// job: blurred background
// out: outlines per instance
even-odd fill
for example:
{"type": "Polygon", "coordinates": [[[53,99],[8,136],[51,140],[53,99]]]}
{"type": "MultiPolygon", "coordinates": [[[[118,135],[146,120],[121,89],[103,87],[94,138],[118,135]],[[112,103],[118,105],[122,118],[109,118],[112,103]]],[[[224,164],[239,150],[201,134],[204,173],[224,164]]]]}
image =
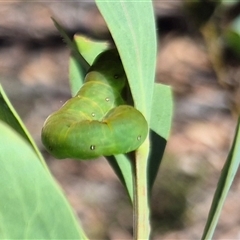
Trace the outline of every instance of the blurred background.
{"type": "MultiPolygon", "coordinates": [[[[167,1],[155,0],[154,5],[159,46],[157,60],[156,81],[173,86],[175,108],[171,135],[153,191],[151,204],[152,212],[153,239],[200,239],[206,220],[218,179],[232,141],[239,110],[240,49],[239,24],[240,4],[236,1],[167,1]]],[[[11,1],[0,2],[0,81],[13,104],[40,148],[54,176],[63,189],[80,220],[83,227],[90,239],[132,239],[132,209],[125,191],[106,161],[102,158],[96,161],[80,162],[69,160],[60,161],[53,158],[45,151],[40,139],[41,128],[47,116],[62,105],[70,96],[68,77],[68,61],[70,52],[55,28],[51,18],[56,18],[65,28],[71,37],[77,32],[98,39],[110,39],[110,35],[106,26],[93,1],[78,1],[69,2],[11,1]]],[[[213,239],[240,239],[240,205],[239,201],[240,191],[239,173],[230,191],[213,239]]]]}

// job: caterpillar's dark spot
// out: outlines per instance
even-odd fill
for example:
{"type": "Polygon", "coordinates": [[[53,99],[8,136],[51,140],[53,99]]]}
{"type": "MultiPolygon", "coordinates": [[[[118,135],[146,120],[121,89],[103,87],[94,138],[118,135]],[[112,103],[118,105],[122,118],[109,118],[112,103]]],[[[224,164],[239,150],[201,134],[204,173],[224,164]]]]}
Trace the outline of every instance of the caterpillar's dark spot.
{"type": "Polygon", "coordinates": [[[118,73],[117,75],[116,73],[114,76],[115,79],[118,79],[119,77],[118,73]]]}
{"type": "Polygon", "coordinates": [[[90,150],[95,150],[95,145],[91,145],[90,148],[90,150]]]}
{"type": "Polygon", "coordinates": [[[141,140],[141,136],[140,134],[137,138],[138,142],[139,141],[141,140]]]}
{"type": "Polygon", "coordinates": [[[51,152],[53,149],[50,145],[48,148],[51,152]]]}

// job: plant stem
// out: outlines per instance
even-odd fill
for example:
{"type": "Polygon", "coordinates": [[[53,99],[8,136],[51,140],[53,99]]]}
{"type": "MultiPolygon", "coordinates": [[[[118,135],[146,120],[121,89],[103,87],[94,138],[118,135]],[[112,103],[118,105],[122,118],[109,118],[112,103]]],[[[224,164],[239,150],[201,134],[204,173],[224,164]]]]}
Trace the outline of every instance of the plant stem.
{"type": "Polygon", "coordinates": [[[134,176],[134,210],[133,208],[134,214],[134,240],[138,240],[142,239],[146,240],[149,239],[150,235],[150,230],[149,215],[150,215],[148,199],[147,176],[147,162],[149,150],[149,140],[146,140],[142,146],[140,147],[136,153],[135,171],[134,176]]]}

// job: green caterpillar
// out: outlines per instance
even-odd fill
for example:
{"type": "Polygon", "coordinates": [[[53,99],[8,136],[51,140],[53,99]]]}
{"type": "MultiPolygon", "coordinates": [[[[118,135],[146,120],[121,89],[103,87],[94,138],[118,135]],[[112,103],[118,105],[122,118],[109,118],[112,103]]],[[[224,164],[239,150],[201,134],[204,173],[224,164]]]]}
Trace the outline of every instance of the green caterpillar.
{"type": "Polygon", "coordinates": [[[108,156],[118,154],[127,153],[136,150],[144,141],[148,133],[148,126],[144,117],[138,110],[127,104],[123,98],[123,92],[127,85],[127,79],[119,56],[116,50],[107,50],[99,55],[95,60],[93,64],[90,68],[85,78],[85,82],[75,97],[68,100],[60,109],[49,116],[45,122],[42,131],[42,141],[48,151],[57,158],[91,159],[101,156],[108,156]]]}

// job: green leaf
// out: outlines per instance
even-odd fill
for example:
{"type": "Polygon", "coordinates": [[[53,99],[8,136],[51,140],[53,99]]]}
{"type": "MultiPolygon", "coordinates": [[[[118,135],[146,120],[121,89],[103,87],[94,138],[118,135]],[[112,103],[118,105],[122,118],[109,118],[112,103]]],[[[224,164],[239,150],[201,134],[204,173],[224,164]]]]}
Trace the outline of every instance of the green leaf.
{"type": "Polygon", "coordinates": [[[173,99],[171,87],[161,84],[154,84],[154,89],[152,105],[151,109],[151,113],[150,128],[154,131],[160,136],[165,139],[169,139],[168,138],[170,134],[172,120],[173,112],[173,99]]]}
{"type": "Polygon", "coordinates": [[[53,17],[52,19],[56,27],[60,33],[61,35],[64,39],[69,48],[71,49],[72,53],[76,59],[80,62],[83,69],[87,70],[89,67],[89,65],[81,54],[79,53],[78,48],[75,42],[71,40],[67,33],[64,29],[59,22],[57,22],[53,17]]]}
{"type": "Polygon", "coordinates": [[[78,91],[82,85],[84,81],[85,76],[90,66],[98,54],[105,50],[109,47],[109,43],[105,41],[95,41],[91,39],[78,34],[75,34],[73,42],[59,22],[52,18],[56,27],[72,52],[70,57],[69,64],[69,75],[70,85],[72,96],[75,96],[78,91]]]}
{"type": "Polygon", "coordinates": [[[227,6],[228,8],[228,6],[232,7],[232,5],[239,3],[239,0],[230,0],[232,1],[226,0],[222,0],[221,2],[223,6],[227,6]]]}
{"type": "Polygon", "coordinates": [[[156,132],[152,131],[150,131],[150,137],[151,149],[148,160],[147,172],[148,184],[148,192],[149,198],[151,195],[151,191],[158,172],[159,168],[165,149],[167,142],[167,140],[158,135],[156,132]]]}
{"type": "Polygon", "coordinates": [[[156,45],[155,22],[151,0],[141,1],[136,3],[135,1],[120,1],[110,0],[108,1],[96,0],[97,5],[107,24],[118,50],[122,60],[128,79],[134,101],[135,107],[143,113],[148,121],[150,118],[150,113],[153,91],[153,87],[155,74],[156,54],[156,45]]]}
{"type": "Polygon", "coordinates": [[[72,96],[75,96],[79,90],[82,85],[83,84],[86,73],[86,72],[82,67],[78,60],[72,55],[69,60],[69,78],[71,93],[72,96]]]}
{"type": "MultiPolygon", "coordinates": [[[[131,1],[106,1],[96,0],[97,5],[107,24],[120,55],[128,80],[134,102],[134,106],[144,114],[148,122],[150,122],[150,118],[154,83],[156,59],[156,43],[155,22],[152,4],[152,1],[137,2],[131,1]]],[[[148,239],[150,234],[148,200],[146,196],[148,192],[147,185],[147,163],[149,142],[148,138],[141,147],[136,152],[136,159],[134,159],[134,171],[130,171],[124,176],[128,176],[123,180],[132,181],[133,189],[126,189],[133,191],[134,199],[135,234],[134,238],[137,239],[141,238],[148,239]]],[[[117,163],[121,172],[123,163],[120,160],[117,163]]]]}
{"type": "Polygon", "coordinates": [[[149,189],[151,189],[157,175],[158,171],[165,149],[166,144],[170,133],[172,121],[173,111],[173,99],[172,94],[171,87],[160,84],[154,84],[154,92],[151,111],[151,115],[150,126],[152,130],[150,134],[151,144],[151,150],[150,155],[148,161],[148,183],[149,189]]]}
{"type": "Polygon", "coordinates": [[[47,169],[45,162],[36,144],[29,133],[25,126],[21,120],[21,119],[15,110],[4,91],[1,85],[0,86],[0,120],[1,120],[7,124],[20,134],[23,138],[27,140],[34,150],[39,159],[46,168],[47,169]]]}
{"type": "Polygon", "coordinates": [[[130,156],[126,154],[118,154],[120,155],[116,155],[107,157],[106,158],[113,169],[124,186],[128,194],[131,201],[133,202],[133,182],[132,175],[134,167],[132,163],[134,163],[130,160],[130,156]]]}
{"type": "Polygon", "coordinates": [[[236,17],[233,21],[230,26],[230,28],[234,31],[239,35],[240,35],[240,17],[238,17],[240,16],[236,17]]]}
{"type": "Polygon", "coordinates": [[[240,54],[240,47],[239,43],[240,41],[240,37],[239,33],[232,30],[233,29],[228,29],[224,32],[223,37],[223,39],[225,44],[232,52],[236,56],[239,58],[240,54]]]}
{"type": "Polygon", "coordinates": [[[223,205],[226,198],[235,176],[239,167],[240,159],[240,119],[239,117],[238,122],[236,129],[234,140],[230,151],[224,166],[215,192],[210,211],[208,217],[207,223],[206,223],[202,239],[212,239],[219,217],[220,216],[223,205]]]}
{"type": "Polygon", "coordinates": [[[38,160],[37,162],[38,157],[33,149],[25,139],[4,122],[0,121],[0,167],[1,171],[0,178],[0,238],[3,239],[87,239],[79,227],[78,222],[63,194],[53,179],[44,168],[38,160]]]}
{"type": "Polygon", "coordinates": [[[83,82],[86,73],[90,66],[83,56],[81,54],[78,49],[77,43],[70,38],[67,33],[64,29],[59,22],[52,18],[53,22],[69,48],[71,49],[71,56],[69,62],[69,71],[70,85],[72,96],[75,96],[83,82]]]}
{"type": "Polygon", "coordinates": [[[84,69],[77,57],[73,53],[70,58],[69,65],[69,75],[70,85],[72,96],[75,96],[77,92],[78,92],[84,81],[84,79],[88,69],[92,64],[94,60],[100,53],[108,48],[108,43],[105,41],[96,41],[86,37],[79,35],[75,35],[74,38],[74,43],[77,48],[77,50],[85,60],[88,64],[88,68],[84,69]]]}
{"type": "Polygon", "coordinates": [[[90,65],[92,65],[93,62],[98,55],[102,52],[106,50],[110,47],[109,44],[109,42],[105,41],[99,41],[88,38],[79,34],[76,34],[74,37],[74,42],[75,42],[78,49],[78,50],[88,63],[90,65]]]}
{"type": "Polygon", "coordinates": [[[222,35],[222,40],[223,38],[224,43],[226,46],[231,52],[234,56],[239,58],[240,56],[240,44],[239,46],[240,38],[240,18],[239,16],[235,18],[231,23],[224,31],[222,35]]]}

